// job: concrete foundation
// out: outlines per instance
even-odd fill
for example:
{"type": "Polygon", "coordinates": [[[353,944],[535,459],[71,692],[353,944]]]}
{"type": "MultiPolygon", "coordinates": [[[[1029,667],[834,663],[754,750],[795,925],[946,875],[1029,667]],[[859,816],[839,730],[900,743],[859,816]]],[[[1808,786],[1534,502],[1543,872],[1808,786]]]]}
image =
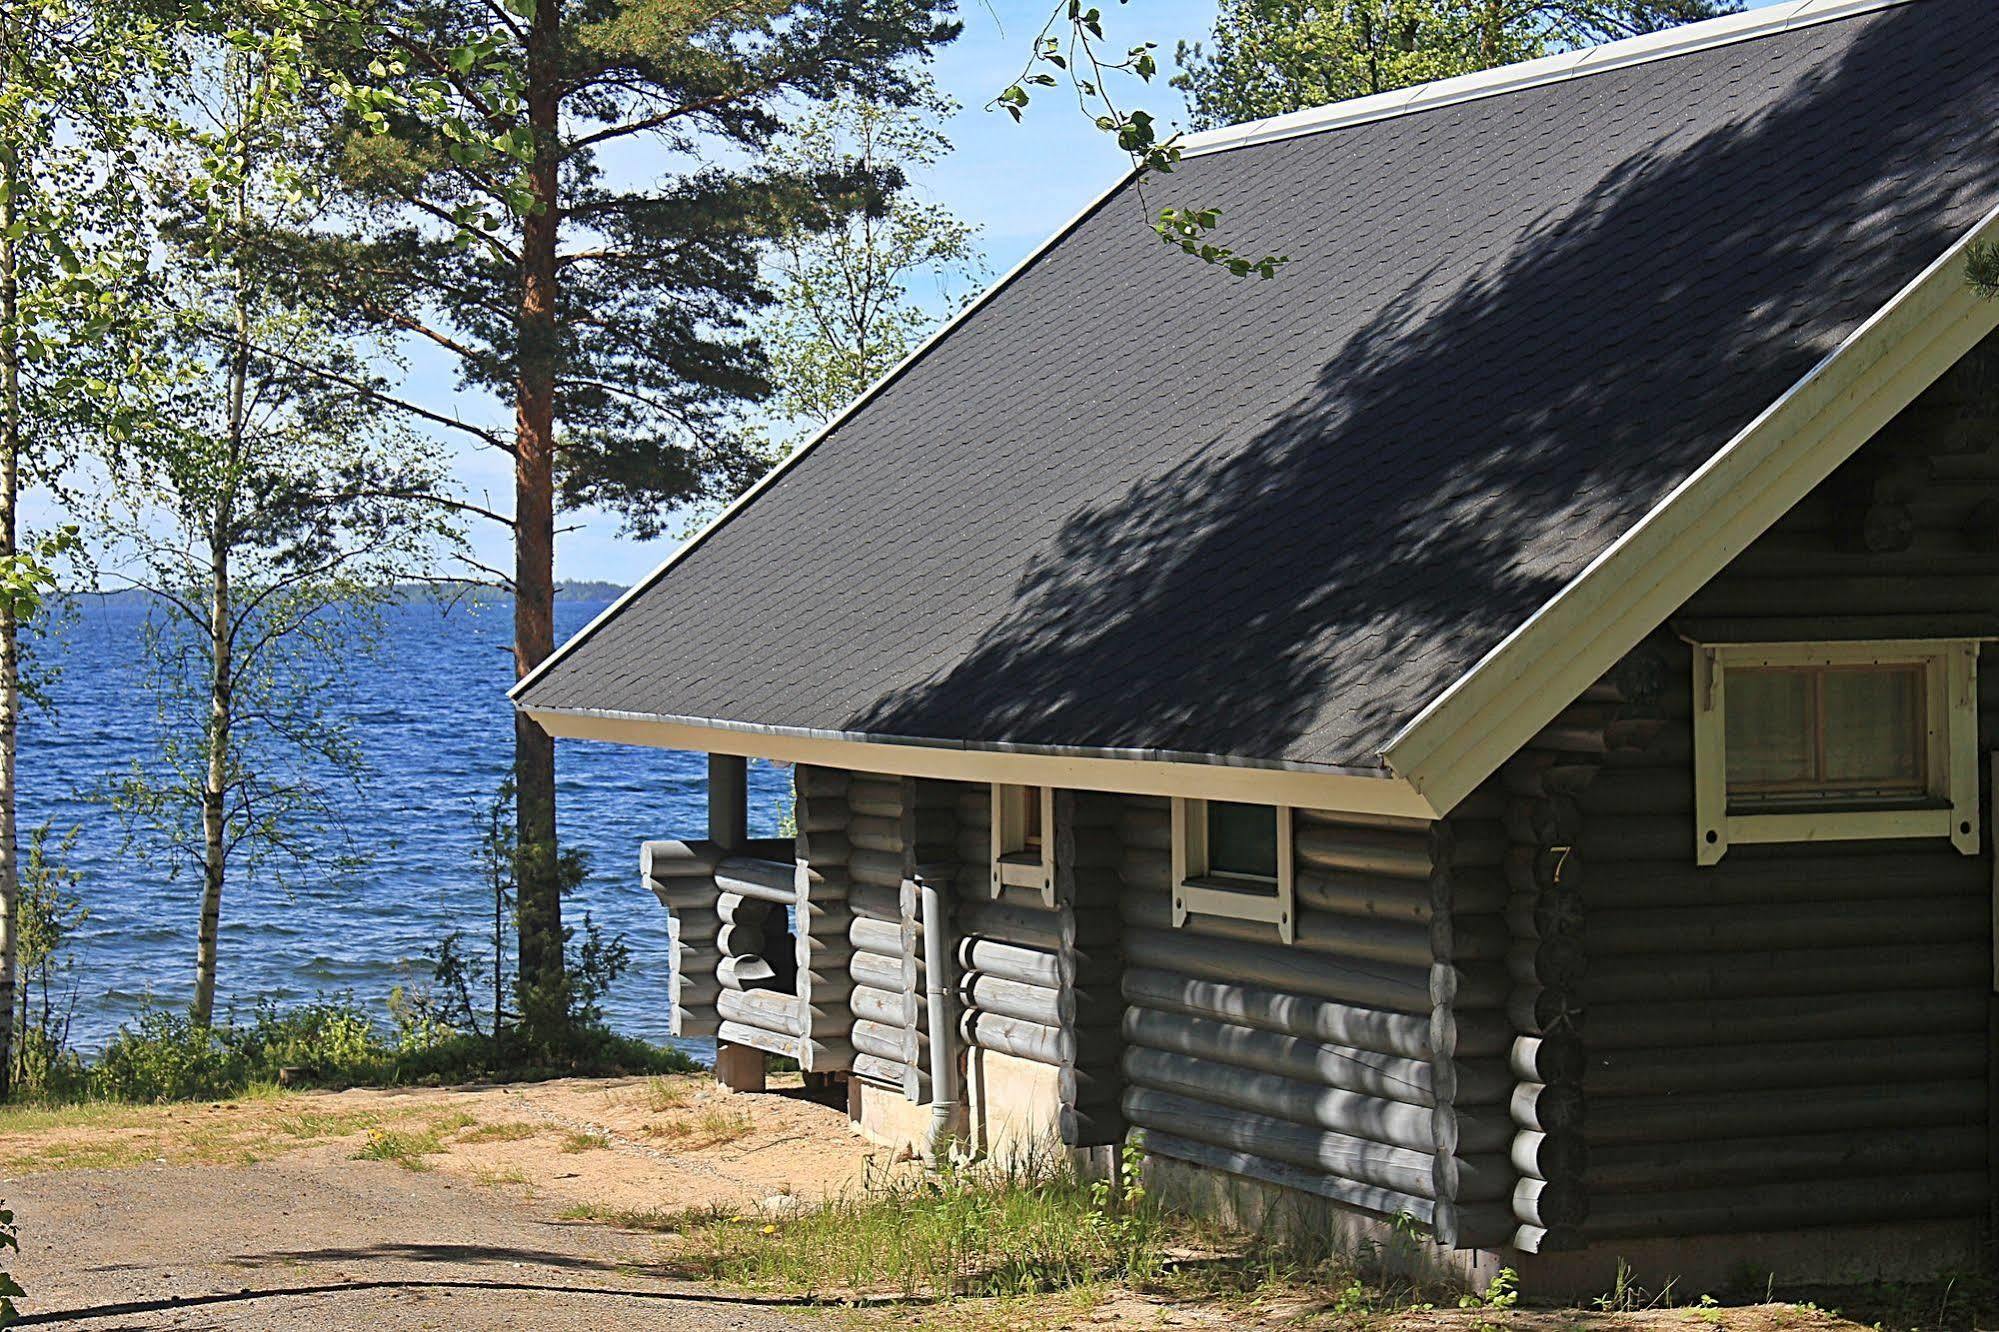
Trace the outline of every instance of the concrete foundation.
{"type": "MultiPolygon", "coordinates": [[[[848,1083],[850,1121],[857,1131],[869,1141],[899,1153],[920,1157],[928,1150],[932,1123],[931,1108],[928,1104],[911,1102],[899,1091],[853,1076],[848,1083]]],[[[961,1139],[965,1136],[964,1114],[961,1107],[953,1130],[961,1139]]]]}
{"type": "Polygon", "coordinates": [[[1522,1296],[1535,1302],[1587,1300],[1615,1291],[1620,1283],[1650,1299],[1670,1289],[1674,1303],[1690,1303],[1705,1294],[1733,1298],[1758,1297],[1773,1289],[1931,1279],[1949,1273],[1983,1270],[1989,1259],[1985,1225],[1977,1219],[1810,1229],[1669,1239],[1605,1242],[1574,1253],[1534,1255],[1511,1249],[1443,1250],[1416,1231],[1401,1231],[1389,1220],[1294,1190],[1161,1157],[1150,1157],[1144,1169],[1148,1186],[1165,1205],[1249,1233],[1300,1237],[1355,1256],[1365,1265],[1462,1290],[1482,1290],[1504,1266],[1518,1271],[1522,1296]]]}
{"type": "Polygon", "coordinates": [[[988,1158],[1006,1165],[1029,1165],[1047,1160],[1061,1151],[1059,1069],[993,1051],[974,1049],[967,1056],[968,1098],[975,1145],[988,1158]]]}
{"type": "Polygon", "coordinates": [[[1620,1261],[1628,1267],[1627,1282],[1654,1296],[1670,1284],[1675,1303],[1692,1301],[1707,1293],[1720,1297],[1759,1297],[1768,1289],[1932,1279],[1944,1274],[1983,1270],[1988,1262],[1986,1226],[1978,1220],[1962,1220],[1827,1227],[1700,1237],[1604,1242],[1574,1253],[1539,1255],[1508,1253],[1508,1263],[1521,1273],[1523,1292],[1532,1297],[1564,1298],[1591,1297],[1612,1290],[1619,1280],[1620,1261]]]}

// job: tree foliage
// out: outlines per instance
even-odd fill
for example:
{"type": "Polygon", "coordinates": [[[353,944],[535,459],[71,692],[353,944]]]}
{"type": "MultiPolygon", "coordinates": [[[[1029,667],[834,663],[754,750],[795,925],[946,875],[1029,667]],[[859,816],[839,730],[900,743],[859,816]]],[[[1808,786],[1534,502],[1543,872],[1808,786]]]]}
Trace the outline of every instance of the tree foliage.
{"type": "MultiPolygon", "coordinates": [[[[905,188],[888,197],[880,207],[857,209],[825,227],[797,226],[776,237],[770,267],[777,302],[759,329],[777,391],[774,405],[780,415],[809,427],[823,424],[908,355],[941,317],[961,307],[986,271],[977,242],[978,227],[905,188]]],[[[770,155],[775,169],[803,178],[826,177],[852,166],[871,176],[907,175],[933,165],[951,149],[937,125],[958,109],[946,100],[930,94],[907,108],[846,99],[810,111],[792,136],[770,155]]]]}
{"type": "Polygon", "coordinates": [[[1204,129],[1272,116],[1516,62],[1547,53],[1658,30],[1738,10],[1736,0],[1223,0],[1209,43],[1180,43],[1176,59],[1182,70],[1171,82],[1187,94],[1194,127],[1204,129]]]}

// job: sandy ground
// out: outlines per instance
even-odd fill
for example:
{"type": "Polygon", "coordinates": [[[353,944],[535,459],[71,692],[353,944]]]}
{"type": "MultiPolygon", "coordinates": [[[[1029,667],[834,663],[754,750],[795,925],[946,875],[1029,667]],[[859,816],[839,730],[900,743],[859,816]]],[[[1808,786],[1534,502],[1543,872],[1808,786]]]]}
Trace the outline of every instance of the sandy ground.
{"type": "Polygon", "coordinates": [[[274,1332],[650,1328],[776,1332],[891,1328],[947,1332],[1088,1332],[1102,1327],[1199,1331],[1309,1326],[1359,1332],[1861,1332],[1999,1327],[1979,1310],[1907,1303],[1840,1316],[1810,1305],[1563,1310],[1426,1308],[1348,1309],[1337,1291],[1277,1289],[1229,1302],[1103,1287],[1023,1300],[896,1304],[858,1310],[819,1307],[677,1279],[672,1218],[691,1209],[743,1215],[862,1187],[869,1174],[898,1166],[850,1133],[843,1108],[813,1101],[796,1088],[738,1096],[695,1076],[432,1090],[305,1093],[210,1105],[0,1111],[0,1195],[17,1213],[23,1250],[11,1267],[28,1292],[20,1326],[98,1329],[270,1329],[274,1332]]]}
{"type": "Polygon", "coordinates": [[[870,1150],[849,1132],[843,1110],[793,1095],[735,1096],[699,1078],[574,1081],[468,1090],[309,1094],[218,1105],[95,1112],[0,1124],[0,1185],[21,1223],[22,1325],[91,1328],[450,1329],[651,1327],[764,1331],[800,1325],[784,1301],[728,1295],[670,1279],[661,1266],[670,1237],[624,1224],[621,1215],[695,1208],[752,1209],[788,1192],[810,1197],[859,1184],[870,1150]]]}

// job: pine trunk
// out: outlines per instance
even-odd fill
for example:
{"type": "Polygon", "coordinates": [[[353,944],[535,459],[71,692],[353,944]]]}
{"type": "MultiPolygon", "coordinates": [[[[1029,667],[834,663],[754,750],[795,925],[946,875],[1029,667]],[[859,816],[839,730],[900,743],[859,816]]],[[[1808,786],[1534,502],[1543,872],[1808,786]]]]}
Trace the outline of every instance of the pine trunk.
{"type": "MultiPolygon", "coordinates": [[[[519,309],[515,492],[515,650],[517,678],[533,670],[553,652],[555,362],[557,349],[557,250],[559,227],[560,7],[556,0],[544,0],[536,6],[527,42],[527,107],[538,150],[530,174],[535,208],[523,223],[521,300],[519,309]]],[[[532,1023],[560,1016],[546,1007],[560,994],[564,966],[559,878],[557,871],[554,739],[523,714],[517,713],[515,767],[518,874],[519,968],[524,1017],[532,1023]]]]}

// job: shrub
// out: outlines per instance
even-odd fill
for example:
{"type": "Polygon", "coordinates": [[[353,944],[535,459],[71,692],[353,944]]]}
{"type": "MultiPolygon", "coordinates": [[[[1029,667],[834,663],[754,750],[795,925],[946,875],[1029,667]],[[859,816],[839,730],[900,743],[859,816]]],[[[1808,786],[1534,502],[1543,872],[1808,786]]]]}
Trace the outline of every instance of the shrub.
{"type": "Polygon", "coordinates": [[[154,1009],[142,1013],[135,1024],[121,1027],[91,1071],[92,1090],[110,1099],[145,1102],[204,1098],[226,1094],[245,1083],[245,1070],[241,1057],[224,1038],[225,1027],[198,1026],[187,1013],[154,1009]]]}

